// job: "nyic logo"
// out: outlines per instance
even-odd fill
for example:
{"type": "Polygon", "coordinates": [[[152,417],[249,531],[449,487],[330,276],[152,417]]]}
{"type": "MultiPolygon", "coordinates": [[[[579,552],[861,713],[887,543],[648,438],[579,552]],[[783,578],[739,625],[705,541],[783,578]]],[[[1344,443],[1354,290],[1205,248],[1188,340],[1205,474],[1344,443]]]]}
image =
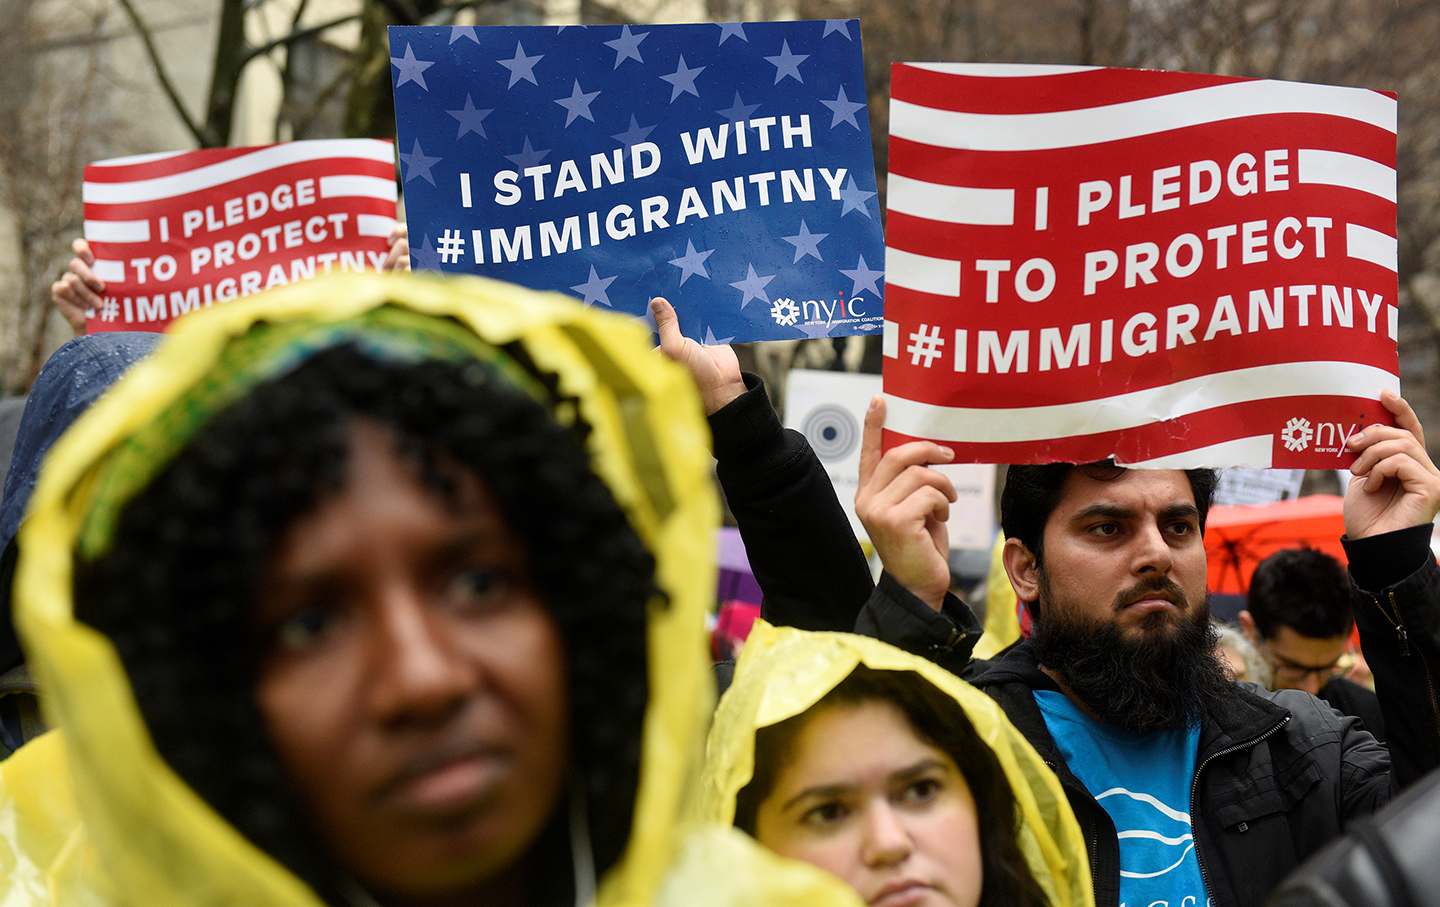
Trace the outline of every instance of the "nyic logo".
{"type": "Polygon", "coordinates": [[[1302,418],[1291,418],[1281,433],[1282,440],[1288,450],[1297,452],[1305,450],[1309,446],[1313,433],[1310,422],[1302,418]]]}
{"type": "Polygon", "coordinates": [[[1360,424],[1352,424],[1347,427],[1342,423],[1314,422],[1302,417],[1289,418],[1285,428],[1280,432],[1280,437],[1286,449],[1293,452],[1300,452],[1310,448],[1313,440],[1313,450],[1317,453],[1334,453],[1338,456],[1343,453],[1347,439],[1360,428],[1360,424]]]}
{"type": "Polygon", "coordinates": [[[770,317],[779,325],[788,327],[798,324],[819,324],[832,325],[837,322],[853,321],[866,317],[869,304],[862,296],[856,296],[848,300],[842,294],[831,300],[813,300],[797,301],[788,297],[778,298],[771,304],[770,317]]]}

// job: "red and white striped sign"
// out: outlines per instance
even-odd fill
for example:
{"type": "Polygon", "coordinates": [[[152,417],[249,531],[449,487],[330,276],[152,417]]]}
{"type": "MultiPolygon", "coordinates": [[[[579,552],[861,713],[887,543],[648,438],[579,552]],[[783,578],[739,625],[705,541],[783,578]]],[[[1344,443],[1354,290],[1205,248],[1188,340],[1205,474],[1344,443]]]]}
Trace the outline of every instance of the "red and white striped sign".
{"type": "Polygon", "coordinates": [[[160,330],[182,313],[331,271],[377,270],[383,262],[397,211],[393,143],[370,139],[342,139],[143,155],[94,163],[84,168],[85,235],[96,257],[94,272],[107,283],[102,307],[90,314],[87,330],[160,330]]]}
{"type": "Polygon", "coordinates": [[[1396,101],[1392,94],[1357,89],[1182,73],[1065,67],[897,64],[892,69],[884,351],[887,445],[924,437],[955,447],[959,461],[1003,463],[1100,460],[1152,466],[1331,467],[1349,464],[1343,439],[1368,422],[1390,418],[1377,401],[1383,387],[1397,390],[1396,101]]]}

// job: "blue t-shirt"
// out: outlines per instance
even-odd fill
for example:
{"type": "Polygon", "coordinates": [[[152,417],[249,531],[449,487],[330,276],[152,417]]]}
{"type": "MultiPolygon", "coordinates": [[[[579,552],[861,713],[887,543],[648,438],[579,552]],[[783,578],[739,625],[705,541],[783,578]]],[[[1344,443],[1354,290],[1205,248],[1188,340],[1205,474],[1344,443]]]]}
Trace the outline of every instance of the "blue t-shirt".
{"type": "Polygon", "coordinates": [[[1110,816],[1118,833],[1121,870],[1120,907],[1202,907],[1209,902],[1194,846],[1190,812],[1190,791],[1196,768],[1199,737],[1199,725],[1169,732],[1136,732],[1090,719],[1062,693],[1038,690],[1033,692],[1046,724],[1071,772],[1081,781],[1110,816]]]}

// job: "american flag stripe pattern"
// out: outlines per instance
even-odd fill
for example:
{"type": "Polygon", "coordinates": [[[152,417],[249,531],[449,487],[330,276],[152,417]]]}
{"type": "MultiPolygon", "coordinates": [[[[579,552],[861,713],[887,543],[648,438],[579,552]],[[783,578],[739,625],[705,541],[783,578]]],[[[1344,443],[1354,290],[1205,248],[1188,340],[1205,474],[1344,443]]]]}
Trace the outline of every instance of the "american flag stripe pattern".
{"type": "Polygon", "coordinates": [[[328,270],[372,268],[383,259],[396,218],[395,150],[391,142],[363,138],[291,142],[277,145],[147,154],[93,163],[84,168],[85,233],[97,260],[92,269],[107,285],[104,306],[89,318],[89,330],[160,330],[181,313],[328,270]]]}
{"type": "Polygon", "coordinates": [[[1387,414],[1376,402],[1383,387],[1397,390],[1396,99],[1385,92],[1208,75],[1095,68],[949,64],[896,64],[892,73],[886,266],[887,300],[883,342],[888,445],[924,437],[954,446],[961,460],[980,462],[1118,461],[1136,465],[1338,467],[1349,461],[1336,437],[1387,414]]]}

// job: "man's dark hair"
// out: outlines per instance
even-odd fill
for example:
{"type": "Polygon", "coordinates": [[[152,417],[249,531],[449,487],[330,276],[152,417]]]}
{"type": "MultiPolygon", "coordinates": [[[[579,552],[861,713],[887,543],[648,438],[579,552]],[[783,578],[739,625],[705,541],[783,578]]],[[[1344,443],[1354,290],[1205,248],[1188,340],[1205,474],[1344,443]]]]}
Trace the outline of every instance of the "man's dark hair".
{"type": "Polygon", "coordinates": [[[862,664],[806,712],[758,730],[755,743],[754,772],[751,782],[737,794],[735,825],[753,836],[760,804],[770,796],[799,735],[811,719],[826,708],[854,706],[873,701],[890,702],[901,710],[917,737],[954,759],[974,798],[980,834],[983,886],[978,907],[1047,907],[1048,899],[1035,879],[1019,845],[1020,816],[1011,787],[994,751],[982,740],[960,704],[918,674],[908,671],[876,670],[862,664]]]}
{"type": "Polygon", "coordinates": [[[1271,638],[1283,627],[1288,627],[1301,636],[1313,638],[1331,638],[1348,634],[1353,626],[1353,615],[1349,595],[1349,580],[1347,570],[1337,559],[1322,551],[1308,548],[1279,550],[1261,562],[1252,575],[1247,596],[1247,607],[1261,636],[1271,638]]]}
{"type": "MultiPolygon", "coordinates": [[[[318,353],[292,372],[263,383],[210,420],[121,512],[111,549],[94,561],[77,563],[76,615],[113,639],[156,747],[176,772],[252,842],[285,864],[332,903],[343,903],[335,870],[310,830],[264,728],[255,697],[260,658],[252,624],[257,591],[286,527],[344,486],[351,426],[356,418],[370,418],[395,431],[398,455],[415,464],[423,485],[453,504],[456,468],[472,471],[485,482],[508,525],[526,543],[532,580],[561,631],[567,656],[572,780],[585,791],[597,873],[615,864],[630,835],[646,700],[646,608],[664,606],[654,583],[654,561],[595,471],[584,448],[588,427],[558,425],[548,409],[477,362],[380,363],[348,344],[318,353]]],[[[570,865],[565,818],[556,815],[530,852],[537,904],[573,901],[569,874],[552,868],[570,865]]],[[[528,367],[522,348],[509,354],[528,367]]]]}
{"type": "MultiPolygon", "coordinates": [[[[1042,562],[1044,529],[1049,516],[1058,503],[1062,487],[1073,470],[1080,469],[1087,476],[1098,481],[1114,481],[1125,474],[1126,468],[1107,460],[1083,465],[1060,463],[1032,465],[1011,465],[1008,470],[1000,502],[1002,532],[1007,539],[1017,539],[1032,553],[1038,567],[1042,562]]],[[[1209,469],[1190,469],[1184,471],[1190,485],[1199,514],[1199,525],[1203,534],[1217,481],[1216,471],[1209,469]]]]}

